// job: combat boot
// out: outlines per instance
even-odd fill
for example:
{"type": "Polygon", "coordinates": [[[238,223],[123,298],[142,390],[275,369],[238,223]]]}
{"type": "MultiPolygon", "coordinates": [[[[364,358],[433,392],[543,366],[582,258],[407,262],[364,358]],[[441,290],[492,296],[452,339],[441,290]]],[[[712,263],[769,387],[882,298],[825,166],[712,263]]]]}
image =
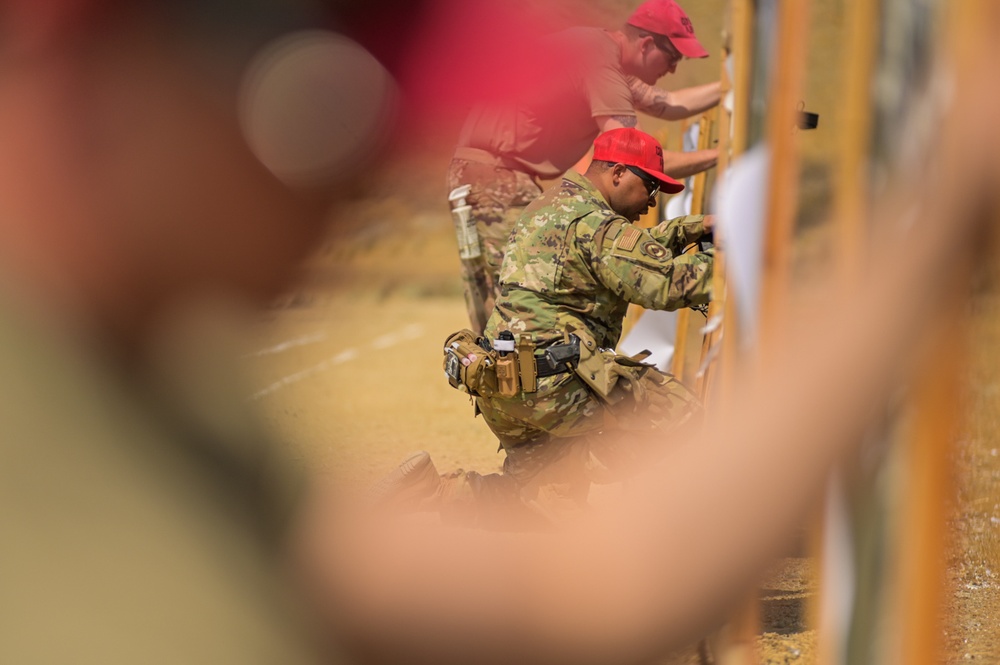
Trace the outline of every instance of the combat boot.
{"type": "Polygon", "coordinates": [[[407,457],[395,468],[374,484],[367,493],[368,500],[372,505],[379,506],[394,507],[406,510],[434,509],[428,503],[432,502],[438,495],[441,484],[441,479],[429,453],[425,451],[418,451],[407,457]]]}

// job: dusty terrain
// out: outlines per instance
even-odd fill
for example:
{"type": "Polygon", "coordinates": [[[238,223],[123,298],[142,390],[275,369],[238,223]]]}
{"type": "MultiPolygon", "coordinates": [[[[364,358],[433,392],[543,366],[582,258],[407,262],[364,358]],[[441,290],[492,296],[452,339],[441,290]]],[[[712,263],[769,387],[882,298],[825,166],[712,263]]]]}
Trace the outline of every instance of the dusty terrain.
{"type": "Polygon", "coordinates": [[[1000,622],[1000,350],[1000,302],[995,274],[993,281],[983,287],[983,292],[973,303],[974,321],[970,368],[967,384],[966,419],[956,442],[956,479],[955,514],[949,534],[951,553],[948,569],[948,585],[945,610],[946,663],[1000,663],[1000,637],[997,627],[1000,622]]]}

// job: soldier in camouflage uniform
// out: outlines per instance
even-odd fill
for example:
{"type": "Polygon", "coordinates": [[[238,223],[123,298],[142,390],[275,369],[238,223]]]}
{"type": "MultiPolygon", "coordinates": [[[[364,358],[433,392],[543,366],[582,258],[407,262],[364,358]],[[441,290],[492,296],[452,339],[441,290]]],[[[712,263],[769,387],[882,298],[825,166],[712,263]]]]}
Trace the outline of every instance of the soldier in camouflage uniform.
{"type": "Polygon", "coordinates": [[[634,434],[658,429],[657,440],[696,422],[701,409],[693,395],[675,379],[633,359],[614,354],[629,302],[651,309],[675,309],[709,302],[713,262],[712,250],[683,254],[684,248],[707,234],[705,216],[680,217],[648,230],[632,224],[654,204],[657,190],[680,191],[684,186],[662,173],[662,150],[656,139],[633,128],[620,128],[601,134],[594,143],[594,159],[585,176],[571,172],[555,187],[529,205],[515,227],[501,271],[501,295],[486,328],[486,337],[498,350],[503,331],[530,343],[537,362],[549,350],[573,340],[579,349],[578,357],[531,377],[520,376],[520,390],[508,397],[496,392],[476,397],[476,406],[506,451],[504,473],[483,476],[474,472],[449,474],[439,485],[429,457],[409,460],[415,476],[430,478],[450,510],[464,492],[469,510],[481,519],[503,505],[529,509],[521,513],[547,519],[584,506],[591,482],[613,482],[662,446],[642,444],[634,434]]]}
{"type": "Polygon", "coordinates": [[[650,309],[675,309],[709,302],[713,259],[711,251],[682,254],[685,247],[705,235],[703,216],[682,217],[646,230],[632,224],[653,204],[656,186],[675,192],[683,187],[662,173],[662,151],[655,139],[633,128],[608,131],[595,140],[594,160],[585,177],[571,172],[558,186],[531,204],[515,227],[501,273],[501,295],[486,328],[486,339],[494,340],[505,330],[518,335],[530,334],[537,349],[564,342],[569,333],[580,339],[580,369],[539,378],[536,392],[477,398],[477,405],[507,454],[504,470],[518,484],[522,499],[547,509],[563,501],[572,505],[585,502],[588,484],[577,480],[614,480],[644,453],[636,443],[615,435],[623,430],[640,431],[684,426],[699,412],[694,396],[677,381],[649,366],[636,365],[601,349],[614,349],[621,335],[623,321],[629,302],[650,309]],[[611,370],[603,385],[595,385],[600,369],[611,370]]]}
{"type": "MultiPolygon", "coordinates": [[[[683,59],[708,57],[708,52],[697,40],[690,20],[674,0],[645,0],[617,31],[588,27],[574,28],[553,34],[529,47],[539,63],[524,87],[511,94],[512,104],[490,104],[475,108],[465,122],[447,177],[449,191],[466,184],[472,188],[467,198],[479,237],[482,260],[461,263],[471,329],[481,334],[498,293],[501,262],[511,230],[527,204],[542,193],[538,181],[558,178],[585,156],[593,140],[603,130],[638,126],[637,111],[665,120],[678,120],[698,115],[716,105],[720,97],[719,82],[671,91],[654,86],[659,79],[673,72],[683,59]]],[[[678,179],[710,168],[716,164],[717,150],[706,150],[668,154],[667,172],[678,179]]]]}

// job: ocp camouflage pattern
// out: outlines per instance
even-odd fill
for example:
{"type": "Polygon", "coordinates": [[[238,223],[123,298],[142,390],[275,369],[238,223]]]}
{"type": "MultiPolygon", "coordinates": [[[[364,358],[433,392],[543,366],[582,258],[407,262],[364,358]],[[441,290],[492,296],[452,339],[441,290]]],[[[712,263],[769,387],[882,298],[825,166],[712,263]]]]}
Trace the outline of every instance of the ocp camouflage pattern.
{"type": "Polygon", "coordinates": [[[656,454],[651,445],[641,446],[634,439],[617,436],[623,432],[646,433],[657,430],[656,440],[662,442],[699,424],[702,411],[697,398],[683,384],[651,367],[633,368],[637,388],[630,381],[622,381],[615,389],[621,393],[613,407],[601,399],[574,373],[539,379],[539,392],[512,397],[495,396],[476,399],[485,421],[498,438],[506,454],[504,472],[523,485],[575,447],[574,453],[585,457],[576,473],[596,482],[611,482],[656,454]]]}
{"type": "Polygon", "coordinates": [[[584,176],[571,172],[560,184],[530,204],[514,228],[500,273],[501,291],[485,333],[492,338],[501,330],[533,334],[537,344],[561,338],[563,331],[586,333],[599,347],[614,348],[619,340],[628,303],[635,303],[647,309],[670,310],[708,303],[711,293],[713,250],[683,254],[684,247],[704,236],[703,216],[680,217],[649,229],[641,229],[615,213],[601,195],[584,176]]]}
{"type": "Polygon", "coordinates": [[[541,194],[541,189],[529,175],[503,167],[455,158],[450,165],[447,178],[449,190],[464,184],[470,185],[471,190],[466,199],[472,209],[471,214],[475,220],[483,254],[496,284],[504,253],[512,228],[526,206],[541,194]]]}
{"type": "MultiPolygon", "coordinates": [[[[538,346],[565,340],[566,333],[576,333],[591,352],[616,347],[629,301],[650,309],[673,309],[709,302],[713,261],[712,251],[683,254],[683,248],[705,234],[702,216],[681,217],[651,229],[641,229],[617,214],[585,177],[572,172],[556,187],[529,205],[514,228],[501,271],[501,294],[486,329],[487,338],[494,339],[501,330],[531,334],[538,346]]],[[[600,396],[575,373],[540,378],[537,392],[477,399],[477,405],[508,455],[504,470],[523,482],[573,446],[587,449],[583,465],[592,477],[595,467],[621,466],[640,452],[608,433],[659,428],[668,431],[694,423],[702,410],[695,396],[679,382],[649,366],[615,367],[626,380],[617,382],[614,396],[600,396]]]]}

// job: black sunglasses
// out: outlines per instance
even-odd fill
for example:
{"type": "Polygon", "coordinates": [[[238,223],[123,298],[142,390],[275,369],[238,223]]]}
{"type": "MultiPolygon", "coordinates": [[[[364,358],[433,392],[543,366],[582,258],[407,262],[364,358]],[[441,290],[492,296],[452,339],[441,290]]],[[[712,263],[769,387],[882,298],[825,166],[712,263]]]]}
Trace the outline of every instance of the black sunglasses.
{"type": "Polygon", "coordinates": [[[630,165],[626,165],[626,168],[638,177],[643,183],[650,197],[655,196],[659,191],[661,184],[659,181],[654,179],[638,167],[630,165]]]}
{"type": "Polygon", "coordinates": [[[660,50],[664,52],[667,56],[676,61],[684,60],[683,54],[666,38],[658,38],[654,34],[654,45],[660,50]]]}

